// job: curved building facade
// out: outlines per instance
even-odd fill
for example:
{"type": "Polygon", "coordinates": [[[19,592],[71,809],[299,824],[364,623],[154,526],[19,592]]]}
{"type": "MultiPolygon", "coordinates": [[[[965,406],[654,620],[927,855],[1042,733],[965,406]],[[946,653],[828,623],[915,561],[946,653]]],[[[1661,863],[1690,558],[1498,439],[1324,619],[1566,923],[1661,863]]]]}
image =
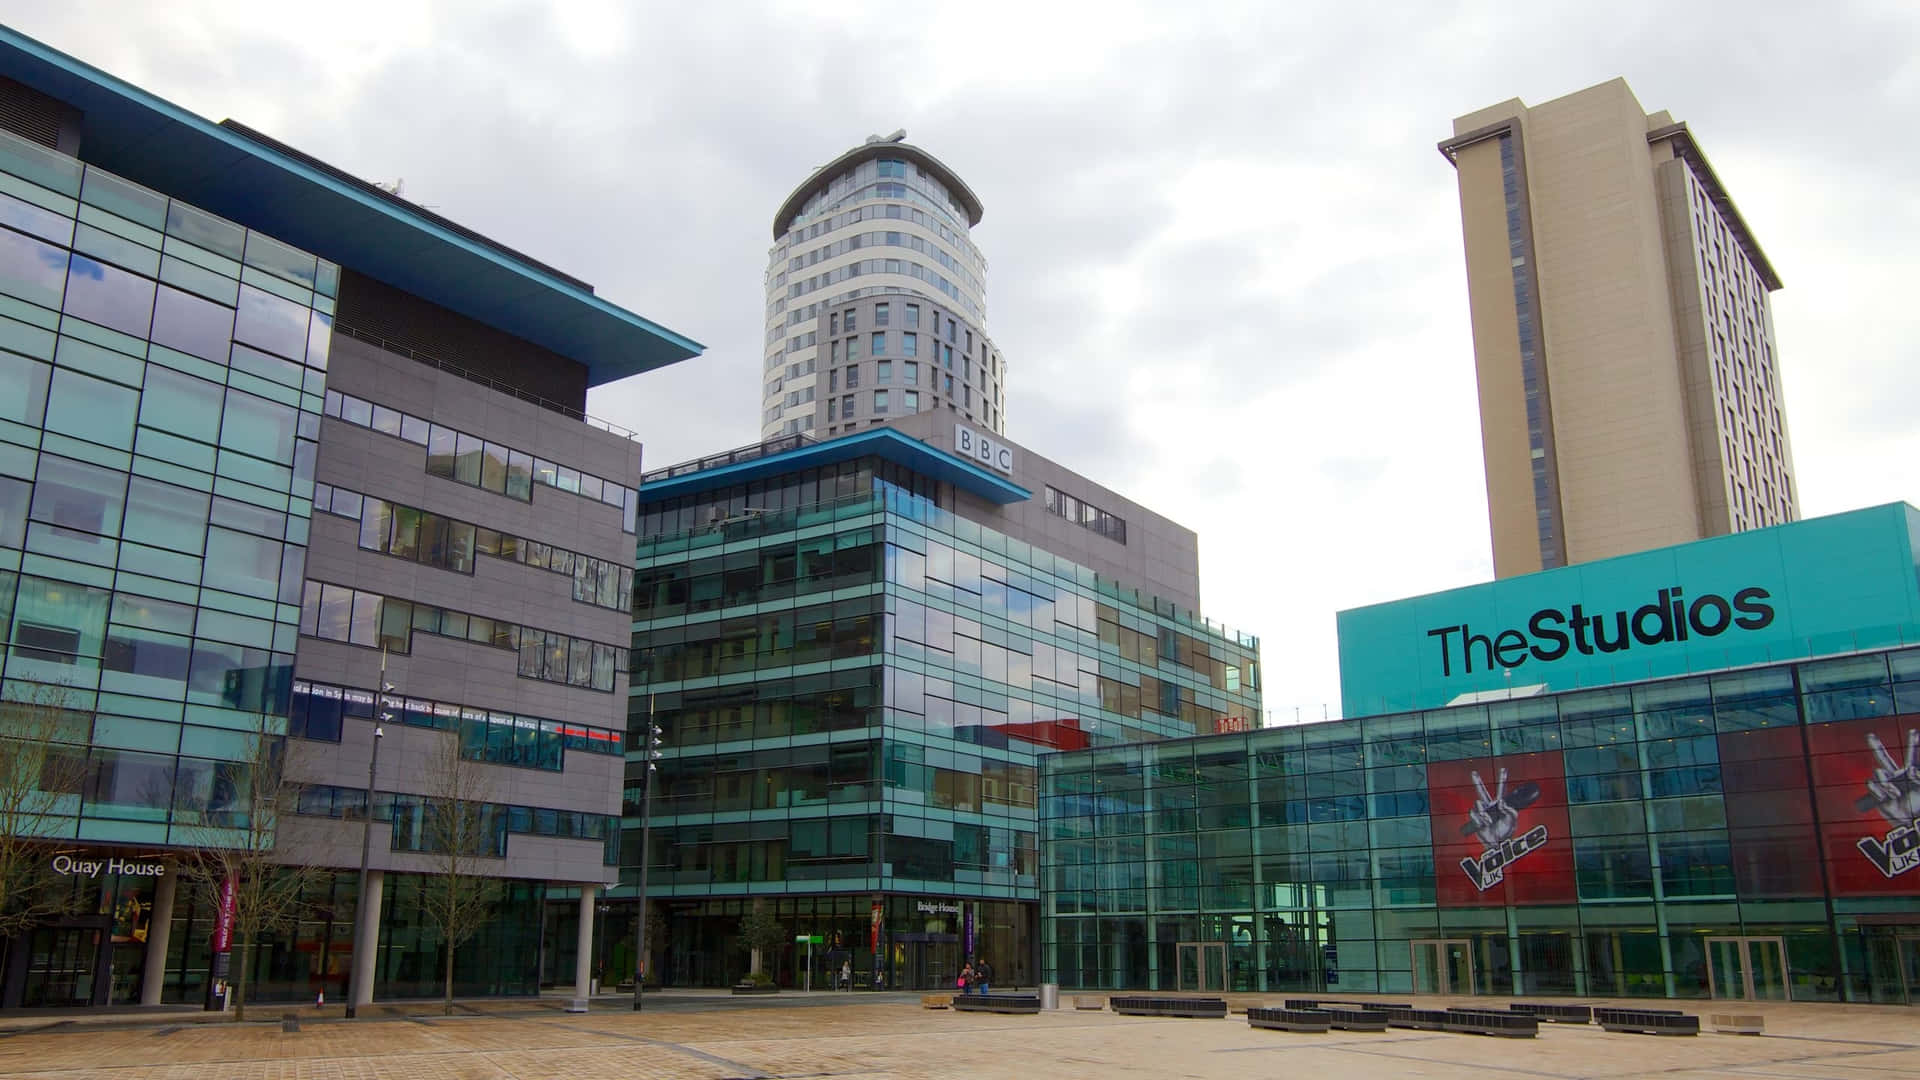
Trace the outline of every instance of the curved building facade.
{"type": "Polygon", "coordinates": [[[762,437],[803,433],[827,439],[937,408],[997,434],[1005,432],[1005,360],[986,333],[985,259],[968,234],[983,216],[980,200],[951,169],[897,134],[872,138],[821,167],[789,195],[775,216],[768,269],[762,415],[762,437]]]}

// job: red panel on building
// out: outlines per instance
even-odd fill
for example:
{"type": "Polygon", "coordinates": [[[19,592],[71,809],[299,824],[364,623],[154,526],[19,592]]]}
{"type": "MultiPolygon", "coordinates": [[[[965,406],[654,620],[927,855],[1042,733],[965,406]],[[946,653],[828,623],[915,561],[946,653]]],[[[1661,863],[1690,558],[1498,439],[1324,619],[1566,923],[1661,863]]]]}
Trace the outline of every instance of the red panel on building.
{"type": "Polygon", "coordinates": [[[1433,763],[1428,768],[1437,904],[1442,907],[1463,907],[1573,903],[1577,897],[1562,758],[1557,751],[1433,763]]]}
{"type": "Polygon", "coordinates": [[[1811,724],[1806,727],[1816,800],[1825,842],[1828,877],[1834,896],[1920,895],[1920,774],[1920,714],[1811,724]]]}

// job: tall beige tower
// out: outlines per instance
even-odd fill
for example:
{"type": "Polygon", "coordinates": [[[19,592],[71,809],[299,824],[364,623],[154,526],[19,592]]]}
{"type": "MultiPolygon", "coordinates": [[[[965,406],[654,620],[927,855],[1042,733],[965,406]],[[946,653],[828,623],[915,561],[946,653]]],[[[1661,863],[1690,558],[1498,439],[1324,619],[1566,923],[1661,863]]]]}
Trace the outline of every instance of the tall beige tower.
{"type": "Polygon", "coordinates": [[[1624,80],[1618,79],[1535,106],[1513,99],[1459,118],[1440,150],[1456,167],[1460,194],[1496,576],[1503,577],[1795,520],[1798,512],[1769,297],[1781,282],[1687,128],[1664,112],[1645,114],[1624,80]]]}

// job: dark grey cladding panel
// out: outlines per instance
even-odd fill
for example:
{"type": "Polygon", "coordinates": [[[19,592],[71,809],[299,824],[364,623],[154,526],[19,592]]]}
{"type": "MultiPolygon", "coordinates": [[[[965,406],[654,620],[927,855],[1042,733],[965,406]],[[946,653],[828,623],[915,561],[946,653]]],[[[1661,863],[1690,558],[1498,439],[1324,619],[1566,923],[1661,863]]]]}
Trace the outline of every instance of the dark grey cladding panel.
{"type": "Polygon", "coordinates": [[[343,334],[333,338],[327,384],[330,389],[359,396],[635,487],[641,471],[641,443],[539,407],[460,376],[422,364],[343,334]]]}
{"type": "Polygon", "coordinates": [[[462,520],[624,564],[630,563],[635,549],[635,536],[621,530],[621,511],[603,503],[547,488],[535,488],[531,504],[425,472],[426,449],[393,437],[328,418],[322,420],[322,440],[316,468],[317,481],[462,520]]]}
{"type": "MultiPolygon", "coordinates": [[[[388,679],[401,694],[535,716],[576,722],[620,730],[626,726],[627,674],[618,673],[615,692],[609,693],[518,677],[511,653],[484,645],[416,634],[410,655],[388,655],[388,679]]],[[[372,689],[378,682],[382,654],[376,649],[302,637],[296,657],[296,677],[372,689]]]]}
{"type": "Polygon", "coordinates": [[[339,288],[337,324],[359,334],[367,334],[432,360],[443,361],[503,383],[577,413],[585,409],[589,369],[570,359],[344,267],[339,288]]]}
{"type": "MultiPolygon", "coordinates": [[[[612,884],[617,878],[617,868],[604,866],[604,849],[600,841],[524,835],[509,835],[506,859],[477,861],[476,867],[487,876],[543,881],[559,884],[579,883],[612,884]]],[[[284,851],[299,853],[299,858],[313,865],[346,868],[358,867],[362,840],[361,822],[299,816],[283,824],[284,851]]],[[[444,870],[431,856],[390,850],[390,827],[384,822],[373,822],[370,839],[369,868],[390,872],[430,874],[444,870]]]]}
{"type": "Polygon", "coordinates": [[[358,548],[356,522],[330,515],[314,515],[306,574],[311,579],[347,585],[386,595],[587,638],[616,646],[626,645],[631,629],[631,613],[572,600],[571,577],[484,555],[475,556],[473,573],[464,574],[358,548]]]}

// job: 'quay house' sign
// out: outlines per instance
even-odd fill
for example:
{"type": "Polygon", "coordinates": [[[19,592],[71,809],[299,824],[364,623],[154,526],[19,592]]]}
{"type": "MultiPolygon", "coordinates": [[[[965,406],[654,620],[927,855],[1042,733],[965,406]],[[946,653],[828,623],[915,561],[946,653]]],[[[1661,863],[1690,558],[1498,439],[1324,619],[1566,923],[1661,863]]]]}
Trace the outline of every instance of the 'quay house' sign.
{"type": "Polygon", "coordinates": [[[103,859],[88,859],[59,854],[52,859],[51,868],[57,874],[70,876],[97,877],[103,873],[121,875],[152,877],[162,877],[166,870],[165,864],[157,861],[136,861],[116,857],[103,859]]]}

